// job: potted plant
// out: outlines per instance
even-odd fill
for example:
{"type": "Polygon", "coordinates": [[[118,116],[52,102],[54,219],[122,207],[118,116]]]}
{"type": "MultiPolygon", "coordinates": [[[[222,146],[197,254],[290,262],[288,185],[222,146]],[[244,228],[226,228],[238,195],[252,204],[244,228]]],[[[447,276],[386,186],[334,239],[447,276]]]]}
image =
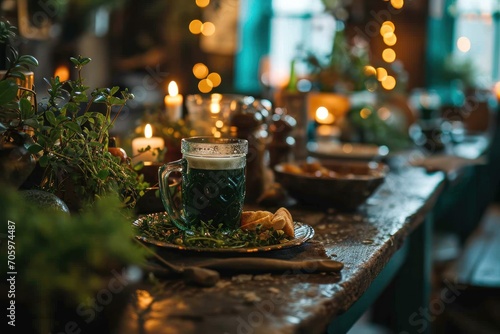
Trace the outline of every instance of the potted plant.
{"type": "MultiPolygon", "coordinates": [[[[77,71],[77,79],[61,82],[58,77],[47,80],[49,97],[37,104],[36,93],[32,90],[21,86],[19,82],[25,79],[23,72],[38,64],[36,59],[30,56],[21,55],[12,47],[7,70],[0,83],[3,92],[0,96],[0,122],[3,127],[0,132],[2,146],[12,145],[26,148],[30,154],[37,156],[38,178],[32,178],[27,186],[39,188],[56,194],[64,200],[73,211],[80,209],[82,203],[91,202],[107,193],[118,191],[124,204],[132,208],[147,185],[134,168],[109,152],[108,148],[109,132],[127,101],[134,97],[126,89],[121,91],[119,87],[94,89],[90,94],[82,76],[82,70],[92,59],[83,57],[70,58],[77,71]]],[[[6,22],[2,22],[0,36],[7,39],[15,37],[14,29],[6,22]]],[[[7,165],[13,161],[6,161],[7,165]]]]}

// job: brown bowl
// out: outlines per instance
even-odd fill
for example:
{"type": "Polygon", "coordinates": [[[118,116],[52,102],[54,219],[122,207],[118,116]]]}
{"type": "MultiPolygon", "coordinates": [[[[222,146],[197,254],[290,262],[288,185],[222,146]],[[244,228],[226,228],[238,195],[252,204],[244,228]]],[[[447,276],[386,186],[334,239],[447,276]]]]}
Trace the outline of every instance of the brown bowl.
{"type": "Polygon", "coordinates": [[[304,172],[294,167],[302,166],[306,162],[283,163],[276,165],[274,169],[276,179],[289,193],[293,197],[302,203],[312,205],[323,208],[335,208],[344,211],[350,211],[354,210],[368,198],[384,181],[387,170],[387,166],[381,163],[356,161],[320,161],[321,166],[326,168],[334,172],[327,176],[317,176],[313,174],[304,172]]]}

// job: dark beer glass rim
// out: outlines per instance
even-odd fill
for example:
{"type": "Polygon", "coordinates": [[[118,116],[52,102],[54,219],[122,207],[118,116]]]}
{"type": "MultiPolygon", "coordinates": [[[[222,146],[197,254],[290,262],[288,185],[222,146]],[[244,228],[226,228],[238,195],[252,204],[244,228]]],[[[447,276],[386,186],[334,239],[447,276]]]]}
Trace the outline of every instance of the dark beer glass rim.
{"type": "Polygon", "coordinates": [[[234,149],[239,153],[230,153],[226,155],[231,156],[238,156],[247,154],[248,150],[248,143],[246,139],[236,138],[218,138],[207,136],[197,136],[195,137],[183,138],[181,141],[181,153],[185,154],[197,156],[202,156],[207,155],[200,152],[211,147],[212,145],[217,144],[229,144],[234,145],[234,149]],[[196,144],[201,150],[197,152],[187,152],[186,149],[189,144],[196,144]]]}

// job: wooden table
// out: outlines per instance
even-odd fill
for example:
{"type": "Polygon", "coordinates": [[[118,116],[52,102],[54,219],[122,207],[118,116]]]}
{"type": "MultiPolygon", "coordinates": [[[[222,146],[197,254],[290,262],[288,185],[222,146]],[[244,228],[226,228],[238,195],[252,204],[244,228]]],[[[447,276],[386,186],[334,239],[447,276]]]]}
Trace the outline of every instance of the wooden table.
{"type": "MultiPolygon", "coordinates": [[[[340,275],[332,274],[309,274],[305,272],[292,272],[271,275],[267,274],[226,276],[215,287],[205,288],[186,285],[176,279],[147,284],[137,289],[134,301],[128,306],[119,333],[323,333],[327,331],[333,333],[344,333],[374,301],[391,280],[395,285],[397,307],[388,305],[398,316],[397,329],[413,332],[418,328],[408,318],[422,306],[428,305],[430,289],[430,243],[432,218],[429,214],[441,190],[445,178],[443,173],[428,173],[421,168],[408,167],[389,174],[385,182],[367,202],[356,213],[322,212],[300,207],[291,208],[294,219],[313,226],[317,234],[312,241],[296,248],[256,254],[286,259],[329,258],[343,262],[345,266],[340,275]]],[[[183,253],[163,250],[162,255],[170,259],[182,257],[183,253]]]]}

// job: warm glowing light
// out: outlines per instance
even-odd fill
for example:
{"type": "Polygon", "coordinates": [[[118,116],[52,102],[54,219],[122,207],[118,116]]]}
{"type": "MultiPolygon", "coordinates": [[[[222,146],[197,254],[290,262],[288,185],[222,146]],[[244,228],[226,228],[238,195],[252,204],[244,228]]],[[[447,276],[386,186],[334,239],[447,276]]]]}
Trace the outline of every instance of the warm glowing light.
{"type": "Polygon", "coordinates": [[[196,5],[201,8],[203,8],[209,5],[210,1],[211,0],[196,0],[196,5]]]}
{"type": "Polygon", "coordinates": [[[215,131],[213,135],[214,135],[215,138],[220,138],[221,136],[221,132],[219,131],[215,131]]]}
{"type": "Polygon", "coordinates": [[[471,43],[468,37],[463,36],[457,39],[457,46],[460,51],[464,53],[468,52],[469,51],[471,47],[471,43]]]}
{"type": "Polygon", "coordinates": [[[382,37],[389,35],[394,33],[394,29],[391,26],[387,25],[382,25],[380,29],[380,33],[382,37]]]}
{"type": "Polygon", "coordinates": [[[211,91],[213,87],[212,84],[212,82],[206,79],[202,79],[204,80],[200,80],[199,84],[198,82],[198,87],[199,91],[203,93],[207,93],[211,91]]]}
{"type": "Polygon", "coordinates": [[[394,32],[395,30],[395,26],[393,22],[391,21],[384,21],[382,24],[382,26],[386,26],[390,27],[390,30],[394,32]]]}
{"type": "Polygon", "coordinates": [[[382,53],[382,57],[384,61],[388,62],[386,63],[391,63],[395,61],[396,57],[396,54],[394,50],[390,48],[386,48],[382,53]]]}
{"type": "Polygon", "coordinates": [[[319,107],[316,111],[316,116],[317,120],[325,120],[328,116],[329,112],[328,111],[325,107],[319,107]]]}
{"type": "Polygon", "coordinates": [[[372,113],[370,109],[366,108],[362,108],[364,109],[361,109],[360,113],[360,117],[364,119],[367,119],[371,114],[372,113]]]}
{"type": "Polygon", "coordinates": [[[175,81],[171,81],[168,86],[168,94],[171,96],[177,96],[179,92],[178,87],[175,81]]]}
{"type": "Polygon", "coordinates": [[[386,34],[383,39],[385,44],[389,46],[392,46],[396,44],[397,40],[397,38],[395,34],[393,33],[391,34],[386,34]]]}
{"type": "Polygon", "coordinates": [[[498,101],[500,101],[500,82],[497,82],[494,86],[494,92],[498,101]]]}
{"type": "Polygon", "coordinates": [[[211,81],[213,85],[213,87],[216,87],[220,85],[221,83],[221,76],[217,73],[213,72],[208,75],[207,79],[211,81]]]}
{"type": "Polygon", "coordinates": [[[353,149],[353,145],[348,143],[342,145],[342,149],[344,153],[352,153],[353,149]]]}
{"type": "Polygon", "coordinates": [[[372,66],[368,65],[364,67],[364,74],[367,76],[376,76],[377,74],[377,70],[372,66]]]}
{"type": "Polygon", "coordinates": [[[222,99],[222,94],[216,93],[215,93],[211,95],[211,102],[214,103],[220,102],[222,99]]]}
{"type": "Polygon", "coordinates": [[[152,127],[149,123],[147,124],[146,125],[144,130],[144,134],[145,138],[152,138],[153,136],[153,131],[152,127]]]}
{"type": "Polygon", "coordinates": [[[222,128],[224,124],[222,120],[217,120],[215,124],[216,127],[218,128],[222,128]]]}
{"type": "Polygon", "coordinates": [[[401,9],[404,5],[404,0],[391,0],[391,5],[396,9],[401,9]]]}
{"type": "Polygon", "coordinates": [[[136,294],[137,296],[137,303],[139,307],[143,310],[147,309],[151,305],[154,300],[154,299],[147,290],[137,290],[136,294]]]}
{"type": "Polygon", "coordinates": [[[377,80],[381,81],[381,82],[385,80],[386,79],[388,74],[386,69],[381,67],[378,67],[377,70],[377,80]]]}
{"type": "Polygon", "coordinates": [[[200,34],[202,31],[203,23],[199,20],[192,20],[189,25],[189,31],[193,34],[200,34]]]}
{"type": "Polygon", "coordinates": [[[54,74],[54,77],[59,77],[59,79],[61,82],[66,81],[68,80],[70,76],[70,72],[68,67],[64,65],[61,65],[57,67],[54,74]]]}
{"type": "Polygon", "coordinates": [[[382,107],[377,110],[377,114],[380,119],[385,121],[391,117],[391,112],[388,108],[384,107],[382,107]]]}
{"type": "Polygon", "coordinates": [[[331,114],[327,108],[322,106],[317,109],[316,112],[315,117],[316,115],[316,121],[319,123],[326,124],[330,124],[334,122],[335,118],[333,114],[331,114]]]}
{"type": "Polygon", "coordinates": [[[193,72],[194,76],[198,79],[202,79],[206,77],[208,75],[209,71],[206,65],[202,63],[198,63],[193,66],[193,72]]]}
{"type": "Polygon", "coordinates": [[[213,101],[210,105],[210,109],[211,113],[216,114],[220,112],[221,108],[220,104],[218,103],[213,103],[213,101]]]}
{"type": "Polygon", "coordinates": [[[210,36],[214,34],[215,32],[215,25],[211,22],[204,22],[201,28],[201,33],[205,36],[210,36]]]}
{"type": "Polygon", "coordinates": [[[387,90],[391,90],[395,88],[396,84],[396,79],[392,76],[387,76],[385,80],[381,81],[382,87],[387,90]]]}

